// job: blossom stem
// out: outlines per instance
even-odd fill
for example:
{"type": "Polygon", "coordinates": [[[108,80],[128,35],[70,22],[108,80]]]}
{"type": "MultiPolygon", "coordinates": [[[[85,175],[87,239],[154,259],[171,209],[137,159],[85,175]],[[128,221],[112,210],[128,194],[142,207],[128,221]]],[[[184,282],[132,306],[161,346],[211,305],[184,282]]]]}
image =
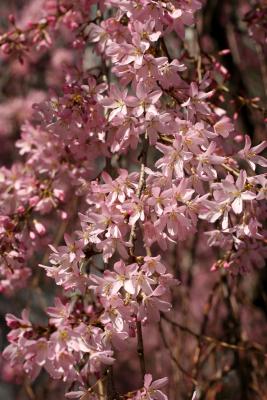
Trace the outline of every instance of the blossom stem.
{"type": "Polygon", "coordinates": [[[224,169],[238,177],[239,176],[239,172],[227,165],[228,164],[223,163],[222,165],[224,169]]]}

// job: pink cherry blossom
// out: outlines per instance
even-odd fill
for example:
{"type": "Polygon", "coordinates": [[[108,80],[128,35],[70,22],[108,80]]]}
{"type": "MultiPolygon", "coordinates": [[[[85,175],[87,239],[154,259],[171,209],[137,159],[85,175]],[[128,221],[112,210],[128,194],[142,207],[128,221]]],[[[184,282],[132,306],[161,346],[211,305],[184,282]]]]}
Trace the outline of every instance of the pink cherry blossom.
{"type": "Polygon", "coordinates": [[[163,378],[153,381],[152,382],[153,379],[151,374],[146,374],[144,378],[144,393],[141,393],[141,399],[146,398],[150,400],[167,400],[167,397],[160,389],[164,387],[168,383],[168,379],[167,378],[163,378]]]}
{"type": "Polygon", "coordinates": [[[260,165],[263,167],[267,167],[267,163],[265,158],[257,154],[260,153],[267,147],[267,142],[265,141],[256,146],[252,147],[251,146],[251,140],[250,138],[247,134],[245,137],[245,144],[244,149],[240,150],[238,153],[241,158],[247,161],[250,167],[255,171],[256,167],[256,164],[260,165]]]}

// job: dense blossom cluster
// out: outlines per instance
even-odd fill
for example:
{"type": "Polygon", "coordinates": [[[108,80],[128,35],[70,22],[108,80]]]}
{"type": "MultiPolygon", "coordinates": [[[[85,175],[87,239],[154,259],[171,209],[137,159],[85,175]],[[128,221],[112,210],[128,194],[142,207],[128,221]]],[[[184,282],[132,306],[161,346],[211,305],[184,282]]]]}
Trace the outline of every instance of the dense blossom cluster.
{"type": "Polygon", "coordinates": [[[0,37],[0,44],[6,57],[17,55],[23,59],[27,52],[37,52],[54,46],[59,34],[78,51],[80,61],[89,44],[101,59],[100,65],[91,71],[79,66],[66,68],[64,85],[41,103],[35,104],[32,122],[26,121],[16,145],[23,162],[17,162],[10,168],[2,167],[0,173],[0,292],[10,295],[28,284],[33,269],[43,270],[67,293],[64,301],[57,298],[54,306],[46,310],[49,320],[46,326],[31,322],[28,311],[24,310],[20,319],[9,314],[5,317],[10,330],[8,337],[9,344],[2,354],[13,366],[21,365],[28,376],[34,381],[43,367],[52,378],[68,383],[67,398],[98,399],[101,379],[106,380],[111,388],[111,398],[119,398],[111,379],[113,365],[130,342],[137,341],[144,386],[121,396],[128,399],[168,399],[161,390],[167,383],[167,378],[154,380],[144,367],[142,343],[142,328],[159,322],[172,307],[172,292],[180,283],[161,254],[170,251],[175,243],[187,241],[201,233],[204,247],[216,247],[219,256],[209,268],[213,270],[227,269],[236,275],[263,267],[267,255],[265,222],[266,216],[267,178],[264,172],[267,162],[262,153],[267,146],[267,141],[254,146],[248,135],[242,136],[236,131],[233,122],[218,104],[218,79],[208,71],[198,77],[181,49],[175,57],[171,56],[166,45],[166,38],[175,34],[178,43],[184,40],[186,27],[194,25],[196,12],[203,6],[200,0],[155,1],[151,0],[61,1],[45,0],[44,14],[39,21],[19,27],[14,17],[10,18],[13,29],[0,37]],[[64,228],[60,237],[54,242],[51,221],[64,228]],[[39,256],[50,246],[49,264],[45,256],[41,261],[39,256]],[[74,220],[66,233],[67,222],[79,214],[79,225],[74,220]],[[130,171],[123,160],[130,157],[133,167],[130,171]]]}

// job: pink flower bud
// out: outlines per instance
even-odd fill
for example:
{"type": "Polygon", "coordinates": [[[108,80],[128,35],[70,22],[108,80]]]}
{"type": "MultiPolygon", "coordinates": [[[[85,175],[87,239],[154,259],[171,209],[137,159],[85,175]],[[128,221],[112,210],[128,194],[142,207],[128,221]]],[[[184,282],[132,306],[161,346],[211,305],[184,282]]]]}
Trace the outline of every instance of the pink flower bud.
{"type": "Polygon", "coordinates": [[[25,207],[21,205],[21,207],[20,205],[17,209],[17,213],[20,214],[21,214],[25,213],[25,207]]]}
{"type": "Polygon", "coordinates": [[[9,14],[8,18],[9,22],[13,25],[15,24],[15,16],[13,14],[9,14]]]}
{"type": "Polygon", "coordinates": [[[54,192],[54,196],[62,202],[64,201],[65,197],[65,192],[63,190],[59,189],[54,189],[53,194],[54,192]]]}
{"type": "Polygon", "coordinates": [[[244,136],[240,134],[239,134],[235,136],[234,139],[236,143],[242,143],[244,140],[244,136]]]}
{"type": "Polygon", "coordinates": [[[36,220],[33,221],[35,229],[40,236],[41,234],[41,236],[45,234],[46,233],[46,229],[43,224],[39,222],[36,220]]]}
{"type": "Polygon", "coordinates": [[[1,47],[2,51],[6,54],[10,54],[11,50],[10,44],[8,43],[3,43],[1,47]]]}
{"type": "Polygon", "coordinates": [[[36,235],[32,230],[31,232],[30,230],[29,235],[32,240],[35,240],[36,239],[36,235]]]}
{"type": "Polygon", "coordinates": [[[29,201],[29,205],[32,207],[36,206],[40,199],[39,196],[34,196],[30,198],[29,201]]]}

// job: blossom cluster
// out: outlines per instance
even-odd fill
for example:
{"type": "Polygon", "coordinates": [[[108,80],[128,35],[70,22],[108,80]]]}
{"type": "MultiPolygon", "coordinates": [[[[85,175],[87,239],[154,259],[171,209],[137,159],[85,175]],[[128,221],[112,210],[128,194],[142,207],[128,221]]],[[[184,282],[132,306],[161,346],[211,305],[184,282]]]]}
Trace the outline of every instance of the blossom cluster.
{"type": "Polygon", "coordinates": [[[3,356],[9,359],[11,366],[23,363],[23,369],[31,379],[35,379],[43,366],[53,379],[60,379],[71,383],[76,382],[83,386],[86,392],[85,385],[88,379],[88,373],[99,377],[103,372],[103,368],[114,363],[114,351],[122,351],[126,349],[128,341],[136,337],[136,321],[148,322],[160,320],[160,313],[168,312],[171,308],[171,304],[165,299],[170,287],[177,284],[171,274],[166,273],[166,268],[161,262],[159,257],[144,257],[141,265],[137,264],[125,265],[121,260],[114,264],[114,271],[106,270],[102,276],[90,274],[77,281],[73,272],[73,281],[69,282],[65,277],[68,269],[76,270],[84,267],[78,264],[77,258],[82,256],[80,250],[66,238],[69,250],[66,254],[66,248],[61,249],[61,262],[57,278],[50,272],[53,277],[67,289],[73,289],[74,283],[81,291],[64,304],[58,297],[55,301],[55,307],[49,307],[46,311],[49,317],[49,322],[47,326],[36,325],[30,322],[28,310],[23,310],[21,319],[10,314],[6,316],[7,324],[13,330],[8,334],[9,345],[4,351],[3,356]],[[87,293],[82,292],[81,283],[87,286],[87,293]],[[61,282],[57,279],[61,275],[61,282]]]}
{"type": "MultiPolygon", "coordinates": [[[[58,34],[79,52],[79,60],[83,60],[88,46],[93,46],[102,64],[89,72],[82,65],[66,69],[65,81],[60,90],[34,106],[33,120],[24,123],[16,146],[23,161],[15,163],[11,168],[0,168],[0,291],[9,295],[26,286],[35,270],[42,271],[64,290],[65,300],[56,298],[54,307],[47,307],[48,322],[45,326],[30,321],[28,311],[24,310],[20,319],[7,313],[7,325],[11,330],[7,338],[10,343],[2,355],[14,366],[20,365],[31,380],[36,380],[42,368],[54,379],[68,383],[66,398],[100,398],[98,383],[105,380],[112,386],[111,370],[132,341],[142,346],[142,328],[160,323],[162,317],[172,309],[173,293],[180,283],[164,255],[180,242],[184,243],[199,235],[203,235],[203,248],[215,247],[220,255],[209,268],[213,271],[229,269],[235,275],[263,267],[267,255],[265,222],[266,218],[267,176],[262,170],[267,167],[267,161],[263,155],[267,142],[254,145],[249,135],[240,135],[236,130],[233,121],[218,104],[218,79],[208,71],[192,71],[189,58],[181,51],[171,56],[165,39],[174,35],[181,48],[186,29],[195,23],[196,13],[203,7],[200,0],[155,1],[151,0],[61,1],[45,0],[44,6],[45,17],[23,28],[18,27],[14,18],[9,18],[14,29],[0,37],[0,44],[6,57],[25,54],[34,45],[34,52],[52,46],[58,34]],[[52,241],[57,230],[52,221],[63,228],[59,239],[52,241]],[[45,256],[41,262],[39,255],[46,252],[48,245],[50,250],[49,265],[45,256]]],[[[144,386],[121,396],[128,399],[143,400],[147,399],[166,400],[167,396],[160,389],[167,384],[167,377],[156,380],[145,370],[143,348],[138,348],[144,386]]],[[[113,386],[111,395],[118,396],[113,386]]]]}

